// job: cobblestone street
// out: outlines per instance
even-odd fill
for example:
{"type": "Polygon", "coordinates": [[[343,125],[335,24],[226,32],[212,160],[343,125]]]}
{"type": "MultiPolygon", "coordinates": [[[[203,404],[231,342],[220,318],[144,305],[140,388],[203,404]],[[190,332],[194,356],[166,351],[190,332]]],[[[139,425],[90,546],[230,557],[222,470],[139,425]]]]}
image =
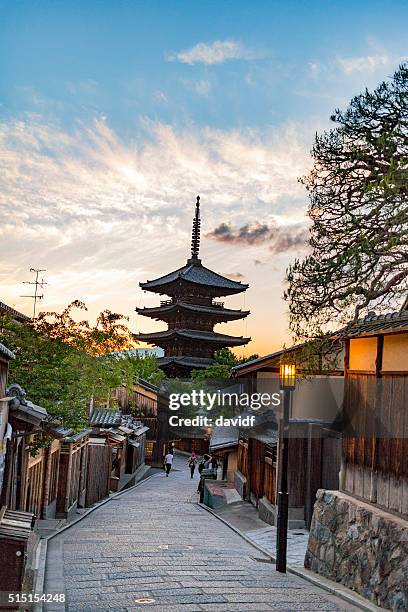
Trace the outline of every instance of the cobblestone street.
{"type": "MultiPolygon", "coordinates": [[[[355,610],[357,609],[295,576],[278,574],[268,559],[213,516],[195,504],[198,477],[191,481],[185,458],[176,457],[174,470],[167,479],[163,473],[156,474],[136,488],[112,500],[71,528],[52,539],[48,546],[45,593],[67,593],[67,610],[126,610],[207,611],[284,610],[292,612],[299,610],[355,610]]],[[[46,610],[62,610],[54,604],[46,610]]]]}

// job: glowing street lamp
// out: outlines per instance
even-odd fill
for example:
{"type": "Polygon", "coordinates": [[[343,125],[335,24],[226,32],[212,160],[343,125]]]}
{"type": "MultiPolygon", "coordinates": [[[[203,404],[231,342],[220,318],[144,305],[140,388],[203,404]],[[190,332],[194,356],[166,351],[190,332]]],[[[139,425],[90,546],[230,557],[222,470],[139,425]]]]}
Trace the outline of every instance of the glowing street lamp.
{"type": "Polygon", "coordinates": [[[295,388],[296,380],[296,366],[294,363],[282,362],[280,365],[280,387],[282,391],[288,390],[292,390],[295,388]]]}
{"type": "Polygon", "coordinates": [[[276,552],[276,570],[285,573],[286,569],[287,545],[288,512],[289,505],[288,500],[288,468],[289,418],[292,393],[296,385],[296,365],[288,361],[282,361],[280,365],[280,388],[283,393],[284,402],[281,443],[281,458],[279,472],[280,476],[279,481],[278,504],[277,529],[276,552]]]}

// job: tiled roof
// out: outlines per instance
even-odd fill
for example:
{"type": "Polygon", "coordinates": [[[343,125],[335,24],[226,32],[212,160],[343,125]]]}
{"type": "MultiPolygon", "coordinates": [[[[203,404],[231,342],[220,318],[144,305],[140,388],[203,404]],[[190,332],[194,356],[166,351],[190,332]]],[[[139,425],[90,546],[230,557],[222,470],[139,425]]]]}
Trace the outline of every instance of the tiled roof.
{"type": "Polygon", "coordinates": [[[98,410],[94,410],[90,418],[90,425],[95,426],[107,426],[120,425],[122,422],[122,414],[118,411],[106,410],[100,409],[98,410]]]}
{"type": "Polygon", "coordinates": [[[238,427],[232,426],[218,426],[213,429],[210,440],[210,449],[215,450],[217,449],[228,448],[238,445],[239,435],[239,431],[238,427]]]}
{"type": "Polygon", "coordinates": [[[198,312],[211,315],[217,315],[217,318],[243,318],[249,315],[251,311],[246,311],[202,305],[183,302],[176,302],[171,304],[155,307],[136,308],[136,310],[139,314],[146,315],[159,315],[172,312],[178,309],[181,309],[194,312],[198,312]]]}
{"type": "Polygon", "coordinates": [[[27,422],[32,423],[37,425],[46,420],[48,416],[46,409],[40,406],[36,405],[29,401],[24,401],[24,404],[18,400],[14,400],[12,399],[10,403],[10,409],[18,418],[27,422]]]}
{"type": "Polygon", "coordinates": [[[91,433],[93,429],[85,429],[75,434],[68,436],[63,439],[64,442],[69,443],[74,443],[80,440],[91,433]]]}
{"type": "Polygon", "coordinates": [[[408,310],[403,310],[398,312],[393,312],[378,315],[374,313],[370,313],[365,317],[349,324],[339,332],[339,335],[350,337],[375,335],[385,333],[394,333],[402,331],[408,331],[408,310]]]}
{"type": "Polygon", "coordinates": [[[269,365],[273,367],[279,367],[280,359],[282,355],[292,353],[301,350],[305,346],[305,343],[304,343],[285,348],[270,354],[253,359],[233,367],[230,372],[239,374],[242,370],[248,371],[262,367],[264,365],[269,365]]]}
{"type": "Polygon", "coordinates": [[[201,341],[205,341],[230,345],[241,345],[249,342],[250,338],[231,336],[214,332],[198,330],[184,329],[170,329],[159,332],[145,333],[137,334],[135,337],[140,340],[151,342],[159,341],[165,339],[171,339],[177,336],[180,337],[201,341]]]}
{"type": "Polygon", "coordinates": [[[14,359],[15,357],[14,353],[5,346],[4,344],[0,343],[0,354],[8,359],[14,359]]]}
{"type": "Polygon", "coordinates": [[[191,356],[171,356],[158,359],[159,367],[164,367],[168,365],[173,363],[188,368],[192,367],[196,369],[202,368],[206,368],[214,364],[215,360],[212,359],[202,358],[191,356]]]}
{"type": "Polygon", "coordinates": [[[0,315],[8,315],[12,316],[15,320],[22,322],[26,322],[30,321],[30,317],[27,316],[13,308],[9,306],[1,301],[0,302],[0,315]]]}
{"type": "Polygon", "coordinates": [[[68,428],[66,428],[63,426],[56,426],[51,424],[45,428],[53,435],[58,438],[65,438],[69,436],[72,432],[72,429],[68,428]]]}
{"type": "Polygon", "coordinates": [[[227,290],[234,293],[243,291],[247,289],[249,285],[231,280],[216,273],[202,265],[200,260],[193,261],[189,260],[186,265],[168,274],[151,281],[140,283],[141,288],[147,290],[154,290],[159,289],[180,279],[195,284],[227,290]]]}

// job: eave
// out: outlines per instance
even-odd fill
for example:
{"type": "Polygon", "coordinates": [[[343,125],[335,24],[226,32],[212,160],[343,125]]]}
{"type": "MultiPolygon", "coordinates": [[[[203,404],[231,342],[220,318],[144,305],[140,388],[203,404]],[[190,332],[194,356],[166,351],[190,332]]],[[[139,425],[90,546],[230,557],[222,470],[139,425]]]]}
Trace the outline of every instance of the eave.
{"type": "Polygon", "coordinates": [[[136,334],[135,337],[138,340],[159,345],[159,347],[161,342],[166,342],[173,341],[177,338],[184,340],[195,340],[200,342],[218,344],[225,346],[237,346],[247,344],[252,338],[238,337],[221,334],[214,332],[209,332],[197,330],[185,329],[171,329],[165,331],[142,334],[136,334]]]}
{"type": "Polygon", "coordinates": [[[171,317],[171,315],[181,311],[188,313],[197,313],[207,315],[213,319],[224,321],[233,320],[247,317],[250,313],[250,311],[237,310],[214,306],[209,306],[197,304],[191,304],[186,302],[176,301],[176,302],[155,307],[135,308],[138,314],[159,320],[166,320],[171,317]]]}

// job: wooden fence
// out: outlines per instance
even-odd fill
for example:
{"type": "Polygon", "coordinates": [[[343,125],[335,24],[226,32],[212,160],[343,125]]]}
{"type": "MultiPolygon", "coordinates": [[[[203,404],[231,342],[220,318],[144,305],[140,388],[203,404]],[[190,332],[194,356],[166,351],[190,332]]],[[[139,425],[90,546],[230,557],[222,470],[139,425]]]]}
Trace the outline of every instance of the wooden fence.
{"type": "Polygon", "coordinates": [[[87,449],[89,438],[89,434],[85,431],[70,439],[65,439],[61,446],[60,461],[57,502],[57,515],[66,516],[78,506],[84,506],[85,502],[86,480],[87,454],[87,449]]]}
{"type": "Polygon", "coordinates": [[[373,373],[354,373],[350,372],[346,379],[345,409],[346,425],[343,441],[342,487],[344,491],[403,515],[408,515],[408,375],[404,374],[384,373],[380,378],[373,373]]]}
{"type": "Polygon", "coordinates": [[[86,493],[85,504],[87,507],[104,498],[109,494],[109,488],[112,465],[112,448],[107,444],[94,444],[91,442],[88,446],[88,461],[86,485],[86,493]]]}

